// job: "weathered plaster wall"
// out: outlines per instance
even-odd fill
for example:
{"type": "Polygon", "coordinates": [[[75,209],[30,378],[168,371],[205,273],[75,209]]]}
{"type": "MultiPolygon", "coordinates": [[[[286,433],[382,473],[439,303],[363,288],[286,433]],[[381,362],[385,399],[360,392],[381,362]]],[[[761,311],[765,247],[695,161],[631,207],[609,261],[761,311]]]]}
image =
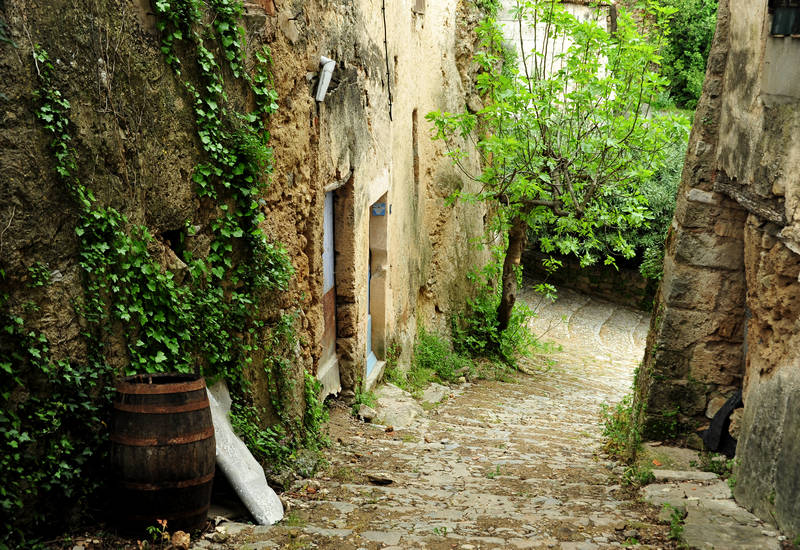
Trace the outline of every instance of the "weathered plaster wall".
{"type": "MultiPolygon", "coordinates": [[[[562,37],[554,41],[547,39],[547,24],[539,22],[535,26],[524,21],[521,27],[514,15],[514,10],[517,4],[517,0],[504,0],[500,3],[502,7],[497,17],[498,21],[503,27],[503,33],[507,41],[516,48],[521,74],[533,74],[535,61],[532,55],[533,50],[544,56],[537,63],[545,62],[548,66],[547,72],[557,70],[562,66],[558,60],[554,60],[555,56],[565,51],[570,46],[570,42],[562,37]]],[[[598,21],[604,26],[610,29],[612,13],[607,3],[602,4],[599,8],[592,2],[584,0],[563,1],[566,11],[571,14],[579,21],[598,21]]]]}
{"type": "MultiPolygon", "coordinates": [[[[428,3],[425,13],[414,13],[411,2],[386,3],[389,74],[387,79],[383,17],[380,4],[364,1],[324,13],[329,20],[308,36],[300,36],[296,48],[306,41],[305,53],[311,68],[320,53],[338,61],[333,83],[313,122],[319,126],[319,155],[314,161],[312,208],[319,217],[325,188],[336,187],[334,207],[335,231],[337,352],[342,386],[350,390],[365,379],[368,299],[372,302],[372,347],[379,361],[385,359],[388,346],[393,345],[402,365],[409,360],[418,322],[430,323],[459,307],[469,292],[465,273],[481,261],[482,256],[470,247],[469,240],[482,234],[483,222],[480,206],[470,205],[445,206],[444,199],[464,182],[444,156],[440,145],[430,140],[430,126],[424,117],[431,110],[453,111],[462,109],[472,88],[467,55],[474,39],[469,30],[478,16],[456,1],[428,3]],[[370,215],[370,206],[380,199],[387,204],[384,219],[370,215]],[[372,283],[367,293],[368,265],[371,261],[372,283]],[[392,93],[391,120],[389,110],[389,85],[392,93]]],[[[314,281],[321,283],[320,254],[313,254],[312,271],[318,275],[314,281]]],[[[315,287],[311,299],[315,304],[322,289],[315,287]]]]}
{"type": "MultiPolygon", "coordinates": [[[[418,323],[446,325],[446,316],[463,305],[470,288],[465,274],[485,259],[469,242],[483,233],[483,212],[478,205],[445,205],[445,198],[465,183],[445,157],[441,145],[431,141],[426,112],[462,110],[474,87],[470,57],[478,15],[470,3],[453,0],[429,2],[425,13],[415,13],[413,0],[386,3],[385,22],[381,2],[289,1],[245,2],[248,55],[265,44],[271,46],[279,109],[270,120],[275,169],[262,203],[266,236],[285,245],[296,271],[288,292],[271,295],[262,313],[268,323],[286,312],[297,311],[298,344],[290,374],[294,379],[293,414],[302,413],[303,369],[319,374],[325,324],[323,306],[323,206],[326,192],[334,192],[336,311],[335,366],[326,371],[326,391],[352,390],[366,378],[368,295],[373,299],[372,348],[382,360],[391,344],[401,364],[409,361],[418,323]],[[337,63],[325,100],[318,104],[313,100],[323,54],[337,63]],[[379,199],[387,202],[387,217],[370,216],[370,206],[379,199]],[[368,294],[368,263],[373,273],[372,293],[368,294]],[[389,87],[393,97],[392,118],[389,114],[389,87]],[[388,76],[383,33],[388,43],[388,76]]],[[[0,41],[0,148],[0,265],[5,275],[0,284],[11,297],[9,308],[26,319],[26,327],[46,334],[54,359],[85,360],[84,325],[72,306],[83,294],[74,228],[78,215],[55,175],[47,137],[35,117],[37,80],[31,54],[34,42],[44,46],[55,63],[57,85],[71,104],[69,115],[80,176],[101,202],[119,208],[133,223],[146,225],[155,237],[151,254],[178,277],[186,267],[175,254],[175,237],[190,219],[199,233],[186,239],[186,247],[201,255],[208,251],[213,205],[197,199],[191,175],[201,156],[189,95],[162,58],[158,33],[148,0],[129,0],[113,3],[84,0],[40,3],[23,0],[0,1],[1,34],[14,42],[0,41]],[[29,268],[41,261],[52,271],[51,284],[32,289],[29,268]]],[[[248,371],[259,406],[270,407],[265,375],[258,356],[248,371]]],[[[244,87],[229,85],[228,96],[238,106],[249,105],[244,87]]],[[[120,370],[126,363],[124,345],[111,346],[108,357],[120,370]]],[[[14,343],[2,341],[0,350],[10,350],[14,343]]],[[[27,399],[25,387],[13,399],[27,399]]],[[[191,61],[183,67],[191,79],[191,61]]]]}
{"type": "Polygon", "coordinates": [[[669,437],[675,422],[690,433],[690,442],[699,442],[693,429],[702,429],[728,396],[741,387],[744,391],[744,408],[734,412],[731,432],[738,437],[736,499],[790,533],[800,532],[800,465],[797,442],[800,437],[797,411],[800,406],[800,225],[800,183],[796,176],[800,145],[795,138],[800,120],[800,81],[794,78],[800,41],[769,36],[770,17],[764,4],[733,0],[722,2],[703,92],[695,120],[673,225],[668,238],[665,271],[643,365],[637,380],[637,404],[647,407],[642,418],[646,436],[669,437]]]}

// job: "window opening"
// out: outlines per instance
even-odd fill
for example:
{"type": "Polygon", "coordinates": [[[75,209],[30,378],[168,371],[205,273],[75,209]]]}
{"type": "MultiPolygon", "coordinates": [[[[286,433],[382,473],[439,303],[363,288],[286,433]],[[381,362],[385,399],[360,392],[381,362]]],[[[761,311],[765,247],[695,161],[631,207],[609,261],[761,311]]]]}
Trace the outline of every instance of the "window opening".
{"type": "Polygon", "coordinates": [[[769,0],[768,6],[768,10],[772,15],[770,34],[776,37],[781,37],[790,36],[794,38],[800,38],[800,0],[769,0]]]}

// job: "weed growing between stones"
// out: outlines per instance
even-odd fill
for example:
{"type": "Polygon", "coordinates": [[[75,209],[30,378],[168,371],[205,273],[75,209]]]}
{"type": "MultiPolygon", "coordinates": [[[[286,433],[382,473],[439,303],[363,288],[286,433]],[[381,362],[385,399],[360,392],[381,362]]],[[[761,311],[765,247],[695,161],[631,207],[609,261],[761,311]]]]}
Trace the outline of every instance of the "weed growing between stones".
{"type": "Polygon", "coordinates": [[[641,437],[633,421],[633,396],[629,394],[613,407],[607,404],[601,404],[601,418],[603,425],[603,435],[606,439],[604,445],[604,450],[613,457],[626,463],[632,463],[635,459],[637,453],[641,447],[641,437]]]}
{"type": "Polygon", "coordinates": [[[621,480],[624,485],[635,487],[640,487],[651,483],[656,479],[651,468],[634,463],[624,469],[621,480]]]}
{"type": "Polygon", "coordinates": [[[604,451],[614,458],[626,464],[620,481],[625,485],[637,487],[651,483],[655,479],[651,468],[636,461],[637,455],[641,448],[642,438],[639,428],[635,420],[633,396],[629,394],[613,407],[607,404],[601,404],[601,420],[603,424],[604,451]]]}
{"type": "Polygon", "coordinates": [[[432,382],[452,383],[462,377],[467,378],[474,378],[477,370],[474,361],[465,355],[454,351],[453,346],[443,337],[420,326],[414,348],[412,362],[408,370],[402,370],[398,368],[396,361],[387,362],[385,377],[387,381],[418,397],[424,388],[432,382]]]}
{"type": "Polygon", "coordinates": [[[685,509],[678,508],[674,507],[668,503],[664,503],[663,508],[670,512],[670,527],[668,537],[670,539],[680,543],[683,539],[684,526],[683,522],[687,514],[685,509]]]}
{"type": "Polygon", "coordinates": [[[690,465],[703,471],[715,473],[724,479],[730,478],[736,459],[729,459],[722,454],[706,451],[699,451],[699,461],[691,461],[690,465]]]}
{"type": "Polygon", "coordinates": [[[356,384],[355,393],[352,406],[351,407],[351,412],[352,416],[358,416],[361,405],[364,405],[373,408],[377,405],[377,398],[372,391],[362,391],[362,383],[356,384]]]}

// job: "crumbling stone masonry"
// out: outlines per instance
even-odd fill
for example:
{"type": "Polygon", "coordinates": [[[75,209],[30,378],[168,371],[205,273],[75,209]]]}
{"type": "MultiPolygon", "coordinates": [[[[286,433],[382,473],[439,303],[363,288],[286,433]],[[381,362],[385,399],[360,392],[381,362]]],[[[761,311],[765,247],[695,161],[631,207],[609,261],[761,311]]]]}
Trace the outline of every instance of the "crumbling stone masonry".
{"type": "Polygon", "coordinates": [[[735,495],[740,502],[789,533],[800,533],[800,300],[800,182],[796,177],[800,146],[795,136],[800,126],[800,83],[796,61],[800,55],[800,40],[772,34],[772,14],[766,2],[755,4],[741,0],[722,0],[719,6],[718,24],[709,59],[703,94],[697,109],[673,223],[668,236],[663,279],[656,301],[646,353],[637,378],[635,405],[645,438],[655,439],[686,435],[688,444],[702,444],[698,435],[725,401],[739,389],[744,390],[744,408],[733,412],[730,432],[738,439],[735,495]]]}

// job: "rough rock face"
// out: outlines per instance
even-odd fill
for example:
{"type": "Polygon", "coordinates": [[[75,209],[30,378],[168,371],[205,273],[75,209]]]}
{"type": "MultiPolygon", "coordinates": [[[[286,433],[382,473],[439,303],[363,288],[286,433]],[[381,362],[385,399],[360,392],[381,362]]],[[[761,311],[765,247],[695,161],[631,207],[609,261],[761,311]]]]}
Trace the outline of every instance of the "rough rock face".
{"type": "Polygon", "coordinates": [[[709,60],[703,94],[696,115],[672,229],[668,237],[664,277],[659,293],[644,363],[637,380],[637,402],[646,436],[657,438],[692,432],[707,425],[707,413],[738,388],[744,389],[744,411],[736,412],[731,427],[738,437],[736,498],[762,517],[776,522],[788,533],[800,532],[798,439],[800,431],[796,412],[800,406],[800,323],[800,185],[795,177],[800,145],[792,136],[800,123],[800,87],[790,57],[800,53],[800,41],[770,36],[771,15],[766,7],[732,0],[720,2],[718,25],[709,60]]]}

